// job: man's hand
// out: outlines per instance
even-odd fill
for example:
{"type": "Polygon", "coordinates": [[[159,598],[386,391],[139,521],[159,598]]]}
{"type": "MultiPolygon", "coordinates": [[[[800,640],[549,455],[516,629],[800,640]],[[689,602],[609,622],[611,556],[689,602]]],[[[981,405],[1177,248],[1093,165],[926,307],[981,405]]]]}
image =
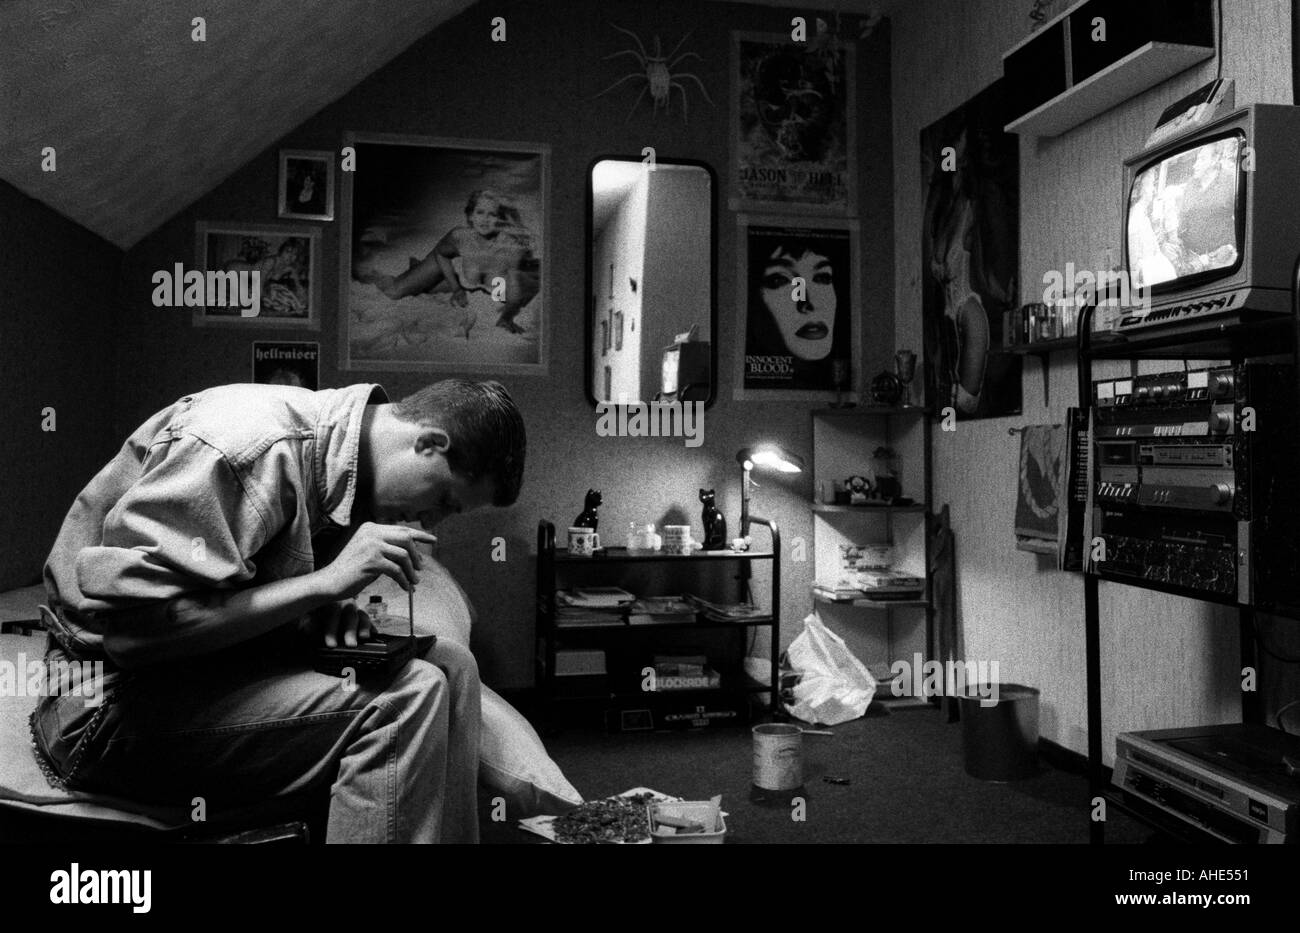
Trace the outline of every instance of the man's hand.
{"type": "Polygon", "coordinates": [[[416,571],[422,564],[422,559],[416,548],[417,543],[432,545],[438,540],[431,534],[402,525],[386,525],[367,522],[360,527],[332,563],[318,571],[329,595],[335,600],[344,600],[357,595],[381,575],[388,576],[409,592],[413,590],[419,579],[416,571]]]}
{"type": "Polygon", "coordinates": [[[333,601],[314,610],[305,619],[302,629],[311,640],[331,648],[341,645],[353,647],[372,638],[375,633],[374,625],[368,614],[352,602],[338,603],[333,601]]]}

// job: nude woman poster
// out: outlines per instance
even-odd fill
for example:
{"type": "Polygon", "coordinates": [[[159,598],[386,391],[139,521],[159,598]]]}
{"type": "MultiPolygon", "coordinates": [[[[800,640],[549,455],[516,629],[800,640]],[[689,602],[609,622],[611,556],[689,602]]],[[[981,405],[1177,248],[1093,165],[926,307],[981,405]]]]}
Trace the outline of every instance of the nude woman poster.
{"type": "Polygon", "coordinates": [[[1001,351],[1003,312],[1016,306],[1018,266],[1018,137],[1004,132],[1004,98],[999,81],[920,133],[924,207],[922,239],[923,305],[927,402],[938,416],[950,406],[959,418],[997,417],[1021,412],[1021,358],[1001,351]]]}
{"type": "Polygon", "coordinates": [[[547,362],[545,230],[549,148],[543,145],[497,143],[372,134],[350,134],[344,144],[355,147],[355,171],[344,171],[341,265],[341,369],[545,374],[547,362]]]}

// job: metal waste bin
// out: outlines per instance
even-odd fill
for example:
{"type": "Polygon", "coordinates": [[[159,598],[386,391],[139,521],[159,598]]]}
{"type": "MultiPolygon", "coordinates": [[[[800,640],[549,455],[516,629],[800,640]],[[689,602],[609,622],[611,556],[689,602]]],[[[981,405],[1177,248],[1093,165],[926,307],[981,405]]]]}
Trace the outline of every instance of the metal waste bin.
{"type": "Polygon", "coordinates": [[[965,770],[971,776],[988,781],[1005,782],[1029,777],[1037,773],[1037,743],[1039,735],[1039,689],[1015,684],[981,684],[968,686],[964,694],[958,696],[965,770]]]}

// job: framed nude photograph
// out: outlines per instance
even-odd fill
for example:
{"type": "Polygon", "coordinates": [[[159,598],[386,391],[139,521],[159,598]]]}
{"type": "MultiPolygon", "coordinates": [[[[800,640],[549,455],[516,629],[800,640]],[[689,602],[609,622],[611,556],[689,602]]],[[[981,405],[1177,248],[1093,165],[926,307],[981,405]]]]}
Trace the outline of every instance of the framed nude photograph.
{"type": "Polygon", "coordinates": [[[344,173],[340,281],[340,368],[346,370],[444,371],[513,374],[545,374],[549,334],[547,232],[549,146],[544,145],[355,133],[347,136],[344,143],[356,149],[356,169],[344,173]]]}

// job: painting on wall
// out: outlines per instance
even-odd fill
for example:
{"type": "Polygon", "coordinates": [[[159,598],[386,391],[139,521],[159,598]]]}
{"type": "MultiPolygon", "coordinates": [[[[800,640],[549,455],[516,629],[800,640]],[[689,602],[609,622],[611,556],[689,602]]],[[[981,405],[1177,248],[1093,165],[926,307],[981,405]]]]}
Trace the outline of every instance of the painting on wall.
{"type": "Polygon", "coordinates": [[[333,221],[335,208],[335,188],[334,155],[327,151],[282,150],[280,156],[278,195],[278,217],[288,219],[333,221]]]}
{"type": "Polygon", "coordinates": [[[741,283],[739,317],[744,323],[743,338],[738,356],[739,375],[734,397],[753,399],[818,400],[834,397],[838,377],[849,398],[860,366],[853,310],[858,299],[857,221],[739,215],[738,220],[740,239],[738,279],[741,283]]]}
{"type": "Polygon", "coordinates": [[[246,326],[318,329],[320,317],[319,228],[198,222],[196,226],[196,258],[204,279],[203,300],[193,304],[192,322],[198,326],[246,326]]]}
{"type": "Polygon", "coordinates": [[[951,406],[959,418],[997,417],[1021,412],[1021,358],[1002,351],[1003,312],[1017,306],[1019,177],[1018,172],[1018,137],[1004,132],[1004,94],[999,81],[921,132],[923,201],[922,260],[923,277],[922,306],[926,369],[926,400],[937,414],[951,406]]]}
{"type": "Polygon", "coordinates": [[[794,43],[788,34],[732,33],[731,210],[786,210],[850,216],[856,214],[856,181],[854,161],[854,55],[851,46],[825,35],[807,43],[794,43]]]}
{"type": "Polygon", "coordinates": [[[341,263],[340,368],[346,370],[437,371],[536,374],[546,373],[548,271],[545,253],[549,147],[541,144],[486,142],[375,134],[348,134],[344,144],[355,148],[355,171],[344,172],[341,263]]]}

